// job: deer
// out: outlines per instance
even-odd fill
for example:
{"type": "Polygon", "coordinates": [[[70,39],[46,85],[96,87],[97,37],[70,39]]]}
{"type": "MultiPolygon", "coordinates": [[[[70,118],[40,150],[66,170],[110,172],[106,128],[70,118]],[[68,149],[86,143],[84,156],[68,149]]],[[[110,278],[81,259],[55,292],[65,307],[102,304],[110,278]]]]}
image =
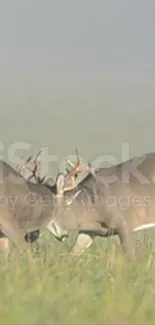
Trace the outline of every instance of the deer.
{"type": "MultiPolygon", "coordinates": [[[[96,168],[93,172],[87,168],[88,173],[71,191],[63,191],[63,185],[65,181],[64,175],[61,176],[61,196],[61,204],[63,207],[61,214],[55,214],[51,222],[51,230],[56,237],[60,240],[64,240],[64,231],[66,240],[70,232],[74,231],[78,232],[77,240],[69,253],[79,257],[87,248],[91,246],[93,241],[96,236],[104,237],[117,236],[123,251],[124,255],[127,259],[131,260],[135,259],[135,246],[134,233],[145,229],[155,227],[155,152],[150,152],[132,158],[115,165],[106,168],[102,167],[96,168]]],[[[73,176],[78,172],[78,168],[74,167],[68,176],[73,176]]]]}
{"type": "MultiPolygon", "coordinates": [[[[42,180],[39,175],[40,163],[39,159],[41,155],[41,149],[36,155],[32,155],[28,157],[26,161],[24,161],[21,165],[17,165],[16,171],[23,177],[27,180],[31,181],[34,183],[41,183],[42,180]],[[33,178],[33,182],[32,180],[33,178]]],[[[0,229],[0,250],[4,252],[5,252],[6,257],[8,256],[9,248],[9,241],[7,237],[0,229]]],[[[25,240],[30,243],[34,242],[35,241],[39,238],[39,234],[40,234],[39,230],[38,230],[28,233],[25,234],[25,240]]]]}
{"type": "MultiPolygon", "coordinates": [[[[40,163],[41,149],[35,156],[31,156],[20,166],[18,166],[18,172],[29,181],[33,179],[33,183],[39,184],[43,184],[47,187],[52,191],[52,193],[56,194],[56,183],[55,183],[53,178],[52,177],[48,177],[45,175],[42,177],[40,177],[40,163]],[[29,175],[28,177],[28,173],[29,171],[29,175]],[[25,173],[26,170],[26,175],[25,173]]],[[[72,163],[69,159],[66,159],[66,162],[71,169],[71,170],[67,167],[66,166],[65,183],[68,179],[70,181],[70,185],[66,186],[65,187],[65,191],[69,191],[73,189],[77,186],[76,180],[78,176],[79,173],[86,172],[92,172],[92,168],[91,170],[90,165],[88,162],[88,166],[82,164],[80,160],[81,160],[80,155],[77,148],[75,150],[76,157],[77,159],[76,164],[72,163]]],[[[35,232],[32,232],[25,235],[25,237],[26,241],[31,242],[31,243],[35,241],[39,238],[40,232],[40,230],[36,230],[35,232]]]]}
{"type": "MultiPolygon", "coordinates": [[[[54,231],[51,225],[51,220],[54,213],[59,213],[60,207],[59,201],[62,195],[62,186],[63,188],[63,193],[76,187],[75,178],[76,176],[75,169],[79,172],[82,170],[78,161],[73,174],[68,169],[66,174],[58,173],[54,185],[51,178],[46,178],[45,176],[41,178],[38,173],[38,167],[36,167],[36,158],[32,164],[30,164],[30,157],[24,165],[16,170],[7,163],[1,160],[0,163],[0,229],[2,234],[13,241],[23,251],[27,250],[29,240],[28,235],[37,232],[37,238],[39,237],[40,229],[46,229],[54,231]],[[26,168],[30,171],[30,176],[25,178],[24,179],[21,169],[26,168]],[[71,178],[71,185],[67,185],[67,180],[71,178]],[[5,204],[1,204],[1,199],[5,201],[5,204]],[[32,176],[34,179],[33,183],[31,180],[32,176]]],[[[66,233],[64,231],[64,239],[66,233]]]]}

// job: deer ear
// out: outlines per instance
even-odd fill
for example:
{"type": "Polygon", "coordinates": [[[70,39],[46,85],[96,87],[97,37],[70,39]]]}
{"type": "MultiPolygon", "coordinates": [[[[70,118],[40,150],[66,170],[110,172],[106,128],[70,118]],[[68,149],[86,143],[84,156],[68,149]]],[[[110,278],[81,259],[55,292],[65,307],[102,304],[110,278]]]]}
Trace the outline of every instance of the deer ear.
{"type": "Polygon", "coordinates": [[[60,173],[57,177],[56,181],[57,195],[58,196],[63,196],[65,183],[65,178],[64,174],[60,173]]]}

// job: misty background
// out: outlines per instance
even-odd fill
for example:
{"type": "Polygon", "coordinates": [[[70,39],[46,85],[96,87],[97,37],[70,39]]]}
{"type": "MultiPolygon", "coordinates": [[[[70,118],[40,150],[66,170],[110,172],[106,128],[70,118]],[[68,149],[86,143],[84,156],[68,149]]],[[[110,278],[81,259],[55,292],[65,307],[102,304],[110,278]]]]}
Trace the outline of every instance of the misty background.
{"type": "Polygon", "coordinates": [[[0,142],[4,144],[4,151],[0,153],[7,161],[8,157],[8,146],[17,141],[32,144],[31,151],[25,152],[26,156],[44,146],[48,146],[50,154],[57,155],[59,160],[63,156],[74,154],[75,147],[78,147],[80,152],[86,159],[93,160],[96,156],[106,154],[113,154],[120,160],[122,154],[121,150],[122,142],[129,142],[131,156],[141,153],[155,150],[155,43],[154,39],[155,23],[155,0],[127,0],[32,0],[1,0],[0,7],[0,142]]]}

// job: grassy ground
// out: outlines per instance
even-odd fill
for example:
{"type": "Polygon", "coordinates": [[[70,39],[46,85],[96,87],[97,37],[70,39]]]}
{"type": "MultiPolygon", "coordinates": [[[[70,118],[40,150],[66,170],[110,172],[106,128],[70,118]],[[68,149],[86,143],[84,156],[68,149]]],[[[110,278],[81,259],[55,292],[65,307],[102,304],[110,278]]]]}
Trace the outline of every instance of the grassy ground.
{"type": "Polygon", "coordinates": [[[130,265],[124,263],[121,255],[121,251],[117,239],[113,239],[107,240],[98,238],[93,245],[78,261],[61,254],[66,253],[69,245],[71,245],[73,239],[72,237],[68,243],[64,244],[58,242],[48,233],[42,235],[40,239],[41,248],[41,256],[35,258],[35,272],[31,274],[28,269],[27,256],[22,256],[16,248],[12,252],[9,261],[5,265],[2,256],[0,263],[1,270],[0,275],[0,324],[21,324],[96,324],[155,324],[155,310],[154,306],[155,296],[155,259],[154,255],[155,247],[154,233],[149,231],[137,237],[137,261],[130,265]]]}

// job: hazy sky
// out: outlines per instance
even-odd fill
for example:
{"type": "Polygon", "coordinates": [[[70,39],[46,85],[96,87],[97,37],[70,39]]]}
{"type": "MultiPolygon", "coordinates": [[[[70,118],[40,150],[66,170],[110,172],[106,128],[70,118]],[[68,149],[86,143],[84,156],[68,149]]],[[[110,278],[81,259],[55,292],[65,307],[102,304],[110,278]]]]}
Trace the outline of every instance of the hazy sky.
{"type": "Polygon", "coordinates": [[[122,140],[131,142],[133,152],[148,150],[155,150],[155,45],[154,37],[155,25],[155,0],[149,0],[105,0],[1,0],[0,7],[0,66],[1,70],[0,79],[0,102],[1,108],[0,131],[1,141],[8,143],[21,140],[30,141],[38,148],[40,144],[48,144],[52,151],[68,155],[77,144],[84,154],[91,155],[105,151],[115,151],[119,152],[122,140]]]}

